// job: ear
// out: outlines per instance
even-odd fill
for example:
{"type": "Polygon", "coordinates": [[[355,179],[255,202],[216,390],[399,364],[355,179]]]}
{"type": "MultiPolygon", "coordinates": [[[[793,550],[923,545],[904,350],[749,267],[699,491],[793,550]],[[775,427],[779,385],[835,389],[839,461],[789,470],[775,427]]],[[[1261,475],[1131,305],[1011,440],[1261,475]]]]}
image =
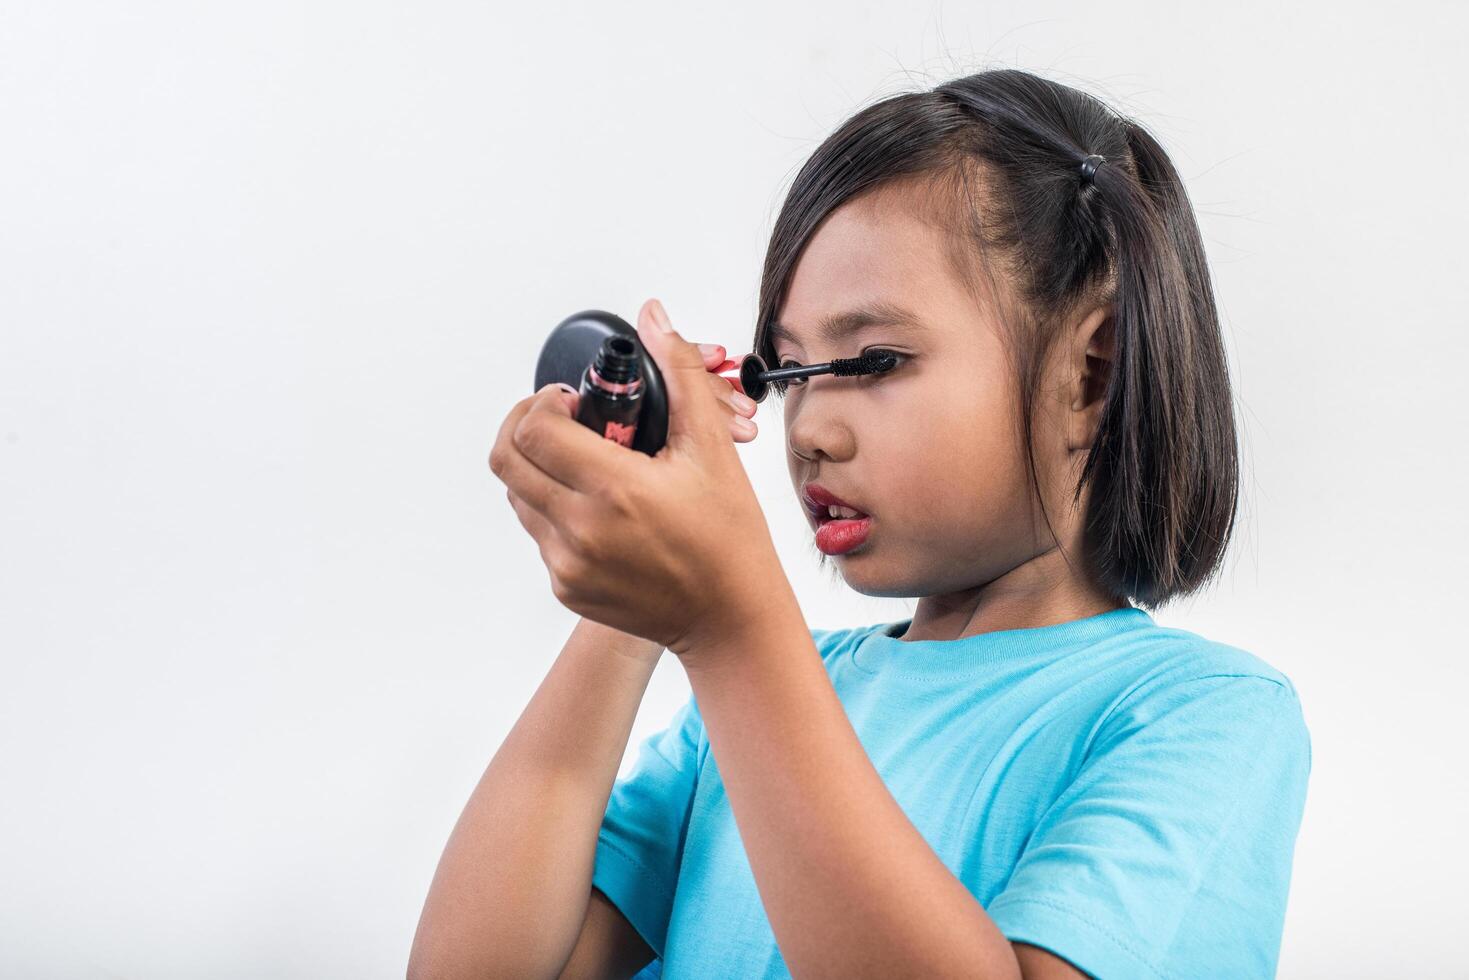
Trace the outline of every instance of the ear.
{"type": "Polygon", "coordinates": [[[1096,438],[1108,384],[1112,376],[1116,356],[1115,303],[1109,302],[1089,310],[1071,327],[1068,368],[1070,377],[1067,449],[1074,451],[1088,451],[1096,438]]]}

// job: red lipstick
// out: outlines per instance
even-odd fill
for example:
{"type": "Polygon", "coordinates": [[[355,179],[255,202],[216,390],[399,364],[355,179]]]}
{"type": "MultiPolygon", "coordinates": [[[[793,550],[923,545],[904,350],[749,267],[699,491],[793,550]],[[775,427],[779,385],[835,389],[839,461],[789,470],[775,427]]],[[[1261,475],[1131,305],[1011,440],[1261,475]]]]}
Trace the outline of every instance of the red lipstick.
{"type": "Polygon", "coordinates": [[[871,529],[872,518],[854,505],[842,499],[816,483],[808,483],[803,488],[802,499],[816,528],[816,543],[819,550],[828,555],[838,555],[852,551],[865,542],[871,529]],[[840,507],[858,512],[856,517],[832,517],[828,508],[833,506],[840,507]]]}

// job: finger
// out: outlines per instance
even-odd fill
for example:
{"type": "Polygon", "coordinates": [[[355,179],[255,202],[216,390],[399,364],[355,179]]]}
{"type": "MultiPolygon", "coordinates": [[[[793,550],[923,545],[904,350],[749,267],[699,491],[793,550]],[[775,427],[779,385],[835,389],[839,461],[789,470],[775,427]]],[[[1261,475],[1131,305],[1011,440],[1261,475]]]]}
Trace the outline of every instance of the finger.
{"type": "Polygon", "coordinates": [[[498,478],[500,466],[505,462],[504,457],[512,450],[511,435],[540,393],[540,391],[515,403],[502,421],[498,430],[489,455],[489,466],[498,478]]]}
{"type": "Polygon", "coordinates": [[[558,393],[560,396],[562,409],[566,415],[574,415],[579,398],[575,390],[558,382],[552,382],[543,386],[535,392],[517,402],[502,422],[497,434],[496,445],[508,437],[527,413],[538,408],[543,409],[555,405],[558,393]]]}
{"type": "Polygon", "coordinates": [[[728,380],[717,375],[710,375],[711,387],[717,398],[726,406],[736,413],[748,419],[753,417],[758,409],[758,403],[733,386],[728,380]]]}
{"type": "Polygon", "coordinates": [[[752,417],[759,405],[740,392],[726,379],[717,375],[708,375],[709,386],[721,404],[721,408],[728,418],[730,432],[735,442],[750,442],[758,432],[752,417]]]}
{"type": "Polygon", "coordinates": [[[725,379],[716,375],[708,375],[710,388],[721,403],[721,409],[727,417],[731,434],[735,442],[750,442],[758,432],[752,418],[758,406],[755,402],[736,389],[725,379]]]}
{"type": "Polygon", "coordinates": [[[650,299],[641,307],[637,324],[638,335],[644,347],[657,365],[663,378],[669,413],[667,443],[676,446],[682,442],[713,444],[726,425],[719,410],[719,403],[704,380],[708,375],[704,359],[697,347],[685,340],[673,329],[658,299],[650,299]]]}
{"type": "Polygon", "coordinates": [[[550,384],[517,403],[502,422],[489,458],[491,470],[509,490],[544,514],[553,515],[566,506],[575,490],[551,476],[524,455],[516,434],[539,405],[543,418],[547,402],[561,401],[564,408],[566,395],[558,386],[550,384]]]}
{"type": "Polygon", "coordinates": [[[513,433],[514,444],[528,460],[556,481],[581,493],[595,493],[611,480],[615,480],[626,462],[626,449],[601,436],[575,419],[569,404],[570,397],[547,385],[548,389],[534,402],[513,433]]]}
{"type": "Polygon", "coordinates": [[[501,456],[496,475],[510,492],[555,522],[558,516],[568,511],[577,495],[577,491],[557,481],[513,448],[501,456]]]}
{"type": "Polygon", "coordinates": [[[723,362],[726,358],[727,352],[725,346],[715,343],[699,343],[697,345],[704,360],[705,368],[711,371],[723,362]]]}
{"type": "Polygon", "coordinates": [[[556,572],[557,560],[555,556],[567,553],[568,548],[557,525],[526,502],[517,497],[513,492],[507,491],[507,496],[520,521],[536,542],[541,557],[551,578],[553,591],[557,584],[556,572]]]}
{"type": "Polygon", "coordinates": [[[735,442],[745,443],[753,440],[758,433],[757,424],[752,420],[739,415],[731,414],[730,419],[730,429],[735,442]]]}
{"type": "Polygon", "coordinates": [[[537,542],[541,542],[549,534],[554,533],[554,527],[546,516],[520,497],[514,491],[507,488],[506,494],[508,500],[521,524],[525,529],[537,542]]]}
{"type": "Polygon", "coordinates": [[[545,385],[529,398],[527,411],[550,411],[574,419],[579,400],[578,392],[570,386],[559,382],[553,382],[545,385]]]}

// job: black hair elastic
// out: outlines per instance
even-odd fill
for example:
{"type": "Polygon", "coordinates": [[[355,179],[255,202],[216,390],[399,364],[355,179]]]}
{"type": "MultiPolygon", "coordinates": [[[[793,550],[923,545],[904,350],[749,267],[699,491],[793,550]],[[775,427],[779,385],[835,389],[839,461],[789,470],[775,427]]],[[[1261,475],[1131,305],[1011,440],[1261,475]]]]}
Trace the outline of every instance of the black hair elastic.
{"type": "Polygon", "coordinates": [[[1086,186],[1092,183],[1097,169],[1106,160],[1102,155],[1092,154],[1085,157],[1080,166],[1081,178],[1081,185],[1086,186]]]}

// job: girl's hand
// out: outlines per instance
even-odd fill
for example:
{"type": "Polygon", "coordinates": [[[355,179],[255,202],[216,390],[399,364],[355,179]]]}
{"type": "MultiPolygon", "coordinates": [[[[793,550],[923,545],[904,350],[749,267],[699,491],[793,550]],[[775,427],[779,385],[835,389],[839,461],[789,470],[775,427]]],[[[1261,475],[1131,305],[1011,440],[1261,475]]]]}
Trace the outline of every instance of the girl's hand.
{"type": "Polygon", "coordinates": [[[667,443],[653,458],[603,438],[574,419],[576,395],[551,384],[516,404],[502,424],[488,461],[522,523],[537,541],[557,599],[574,612],[614,628],[661,643],[680,657],[698,647],[705,638],[724,635],[760,614],[773,589],[789,589],[760,507],[728,432],[734,410],[720,395],[731,383],[707,372],[723,359],[723,350],[701,351],[674,332],[658,300],[646,302],[636,321],[640,340],[661,371],[670,405],[667,443]]]}
{"type": "MultiPolygon", "coordinates": [[[[758,405],[755,401],[736,389],[731,382],[717,374],[708,374],[708,381],[717,398],[729,408],[730,430],[735,442],[748,442],[753,440],[758,433],[758,428],[754,418],[758,405]]],[[[726,349],[722,344],[697,344],[706,370],[711,372],[727,359],[726,349]]],[[[574,416],[576,399],[572,399],[572,410],[574,416]]]]}

